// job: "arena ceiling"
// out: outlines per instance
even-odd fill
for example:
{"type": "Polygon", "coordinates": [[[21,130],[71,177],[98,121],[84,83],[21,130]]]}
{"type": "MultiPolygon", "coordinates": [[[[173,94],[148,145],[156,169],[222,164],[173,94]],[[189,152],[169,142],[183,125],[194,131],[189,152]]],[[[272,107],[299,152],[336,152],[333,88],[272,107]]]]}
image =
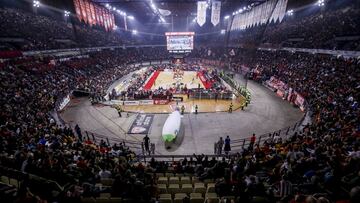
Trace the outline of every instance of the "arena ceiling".
{"type": "MultiPolygon", "coordinates": [[[[143,29],[137,28],[140,30],[155,30],[159,32],[168,31],[185,31],[208,32],[212,32],[212,31],[226,28],[226,23],[223,19],[225,15],[230,15],[235,11],[245,6],[249,6],[250,5],[255,6],[266,1],[267,0],[221,0],[222,4],[221,13],[221,21],[219,25],[215,27],[210,24],[210,18],[202,28],[190,23],[196,18],[197,6],[198,0],[125,0],[92,0],[93,2],[104,5],[108,4],[111,6],[126,12],[126,13],[135,17],[137,26],[141,25],[143,29]],[[172,13],[167,16],[163,16],[165,23],[160,22],[159,16],[154,11],[151,7],[151,2],[153,2],[156,8],[170,11],[172,13]],[[163,24],[162,28],[159,24],[163,24]]],[[[289,0],[289,7],[297,7],[302,5],[315,0],[289,0]]]]}

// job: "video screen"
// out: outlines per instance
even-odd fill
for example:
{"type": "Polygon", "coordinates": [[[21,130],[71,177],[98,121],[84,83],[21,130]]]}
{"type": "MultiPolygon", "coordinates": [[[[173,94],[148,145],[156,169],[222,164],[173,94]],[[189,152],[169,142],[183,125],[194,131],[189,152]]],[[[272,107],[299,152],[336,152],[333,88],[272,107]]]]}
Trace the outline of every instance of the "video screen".
{"type": "Polygon", "coordinates": [[[167,50],[171,52],[175,52],[190,51],[192,50],[194,46],[193,42],[194,34],[193,32],[169,32],[165,33],[167,41],[167,50]]]}

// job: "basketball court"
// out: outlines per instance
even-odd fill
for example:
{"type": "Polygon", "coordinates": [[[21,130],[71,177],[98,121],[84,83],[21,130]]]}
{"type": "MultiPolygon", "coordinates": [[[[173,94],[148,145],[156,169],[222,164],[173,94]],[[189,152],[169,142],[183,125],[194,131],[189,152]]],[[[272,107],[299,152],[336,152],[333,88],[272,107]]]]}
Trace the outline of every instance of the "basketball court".
{"type": "Polygon", "coordinates": [[[170,87],[174,87],[178,84],[182,86],[182,87],[186,86],[189,89],[198,88],[199,86],[198,85],[200,84],[200,88],[204,88],[204,86],[201,81],[197,76],[197,72],[195,71],[183,71],[182,75],[179,74],[178,77],[174,77],[175,73],[173,71],[169,70],[163,70],[165,71],[161,71],[154,84],[151,88],[152,89],[157,89],[161,87],[165,89],[169,89],[170,87]]]}

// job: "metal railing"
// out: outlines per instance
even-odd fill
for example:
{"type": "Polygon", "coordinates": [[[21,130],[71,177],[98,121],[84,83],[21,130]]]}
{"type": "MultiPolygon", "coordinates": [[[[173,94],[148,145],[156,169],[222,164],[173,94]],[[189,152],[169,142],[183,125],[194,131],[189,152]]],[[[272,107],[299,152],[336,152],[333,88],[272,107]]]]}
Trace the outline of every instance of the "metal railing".
{"type": "MultiPolygon", "coordinates": [[[[290,126],[271,132],[256,136],[256,141],[252,144],[256,145],[260,145],[259,146],[263,145],[266,140],[270,138],[273,140],[275,136],[279,136],[282,140],[285,140],[289,138],[296,132],[298,132],[303,125],[303,123],[306,117],[309,116],[307,112],[301,119],[301,120],[290,126]]],[[[243,138],[239,139],[231,140],[230,144],[231,148],[231,152],[234,153],[239,152],[245,149],[251,145],[251,137],[247,137],[249,138],[243,138]]]]}
{"type": "Polygon", "coordinates": [[[121,145],[127,147],[131,150],[136,154],[146,156],[146,154],[155,154],[155,144],[150,142],[149,151],[145,150],[144,142],[138,141],[133,141],[120,138],[112,137],[96,133],[89,131],[85,131],[86,139],[91,140],[96,144],[100,144],[101,140],[106,141],[107,145],[110,146],[113,144],[123,144],[121,145]]]}

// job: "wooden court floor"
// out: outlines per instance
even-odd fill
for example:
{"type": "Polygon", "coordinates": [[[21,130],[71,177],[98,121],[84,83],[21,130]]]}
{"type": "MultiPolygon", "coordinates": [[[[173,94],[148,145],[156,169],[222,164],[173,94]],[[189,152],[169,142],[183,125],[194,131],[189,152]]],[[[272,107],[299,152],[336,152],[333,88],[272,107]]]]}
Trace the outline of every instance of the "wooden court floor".
{"type": "Polygon", "coordinates": [[[126,106],[122,106],[123,110],[125,111],[143,113],[170,113],[174,111],[177,107],[180,108],[184,105],[185,109],[185,113],[194,113],[196,104],[198,107],[198,113],[213,112],[221,112],[228,111],[230,105],[232,101],[233,105],[233,110],[235,111],[241,108],[241,106],[245,104],[245,98],[241,97],[238,97],[232,100],[218,100],[216,101],[212,99],[187,99],[187,95],[173,95],[178,97],[181,96],[183,97],[183,102],[176,102],[174,101],[164,105],[148,105],[126,106]]]}

